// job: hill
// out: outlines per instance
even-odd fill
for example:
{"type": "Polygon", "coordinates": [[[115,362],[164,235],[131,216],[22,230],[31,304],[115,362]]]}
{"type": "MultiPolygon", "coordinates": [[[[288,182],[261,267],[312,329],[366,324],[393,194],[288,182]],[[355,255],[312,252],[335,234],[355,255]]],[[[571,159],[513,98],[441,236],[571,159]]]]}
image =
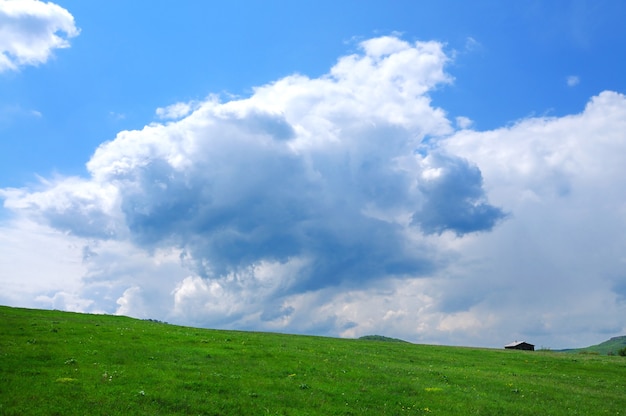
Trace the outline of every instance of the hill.
{"type": "Polygon", "coordinates": [[[466,415],[470,414],[493,415],[511,414],[522,415],[621,414],[626,407],[626,358],[618,357],[465,348],[265,333],[199,329],[122,317],[0,307],[0,414],[5,415],[314,415],[396,415],[403,414],[466,415]]]}
{"type": "Polygon", "coordinates": [[[599,344],[583,348],[562,350],[562,351],[567,352],[607,355],[616,355],[622,350],[626,347],[626,336],[617,336],[610,339],[599,344]]]}
{"type": "Polygon", "coordinates": [[[401,342],[403,343],[408,342],[397,338],[393,338],[380,335],[368,335],[358,338],[361,340],[377,341],[388,342],[401,342]]]}

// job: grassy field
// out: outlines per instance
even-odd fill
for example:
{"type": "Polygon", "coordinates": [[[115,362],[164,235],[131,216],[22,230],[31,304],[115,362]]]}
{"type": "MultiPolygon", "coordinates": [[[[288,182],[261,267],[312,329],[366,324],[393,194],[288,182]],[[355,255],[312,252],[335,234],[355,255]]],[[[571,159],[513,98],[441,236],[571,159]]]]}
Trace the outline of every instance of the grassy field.
{"type": "Polygon", "coordinates": [[[122,317],[0,307],[0,415],[396,415],[415,414],[450,415],[626,415],[626,358],[618,356],[596,356],[547,352],[530,352],[433,346],[371,340],[352,340],[276,334],[211,330],[183,327],[122,317]]]}

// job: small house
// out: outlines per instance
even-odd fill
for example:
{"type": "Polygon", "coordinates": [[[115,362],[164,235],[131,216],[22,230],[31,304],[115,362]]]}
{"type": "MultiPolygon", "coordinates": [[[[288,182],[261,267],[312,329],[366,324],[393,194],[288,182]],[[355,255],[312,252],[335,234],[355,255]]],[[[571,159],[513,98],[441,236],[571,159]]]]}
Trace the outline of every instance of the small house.
{"type": "Polygon", "coordinates": [[[534,345],[523,341],[516,341],[511,343],[504,346],[505,349],[512,349],[523,350],[534,351],[534,345]]]}

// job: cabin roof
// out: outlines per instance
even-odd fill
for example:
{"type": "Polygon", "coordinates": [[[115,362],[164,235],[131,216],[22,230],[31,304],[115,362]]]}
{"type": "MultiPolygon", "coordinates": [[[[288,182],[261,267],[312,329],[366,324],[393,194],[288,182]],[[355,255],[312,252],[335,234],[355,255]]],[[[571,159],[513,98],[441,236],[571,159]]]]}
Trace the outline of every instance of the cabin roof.
{"type": "Polygon", "coordinates": [[[524,341],[517,341],[510,343],[504,346],[506,347],[504,348],[508,347],[513,347],[518,346],[524,344],[531,345],[535,346],[534,345],[524,341]]]}

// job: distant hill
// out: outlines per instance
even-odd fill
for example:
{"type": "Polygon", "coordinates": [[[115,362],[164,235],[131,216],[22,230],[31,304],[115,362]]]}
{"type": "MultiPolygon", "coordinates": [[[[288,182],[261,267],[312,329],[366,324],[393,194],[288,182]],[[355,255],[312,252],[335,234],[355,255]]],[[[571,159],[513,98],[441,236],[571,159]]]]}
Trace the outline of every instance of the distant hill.
{"type": "Polygon", "coordinates": [[[406,343],[408,342],[397,338],[393,338],[380,335],[367,335],[359,338],[361,340],[371,340],[375,341],[392,342],[397,342],[406,343]]]}
{"type": "Polygon", "coordinates": [[[582,353],[586,353],[604,355],[617,355],[620,350],[626,347],[626,336],[617,336],[610,339],[599,344],[583,348],[561,350],[564,352],[582,353]]]}

